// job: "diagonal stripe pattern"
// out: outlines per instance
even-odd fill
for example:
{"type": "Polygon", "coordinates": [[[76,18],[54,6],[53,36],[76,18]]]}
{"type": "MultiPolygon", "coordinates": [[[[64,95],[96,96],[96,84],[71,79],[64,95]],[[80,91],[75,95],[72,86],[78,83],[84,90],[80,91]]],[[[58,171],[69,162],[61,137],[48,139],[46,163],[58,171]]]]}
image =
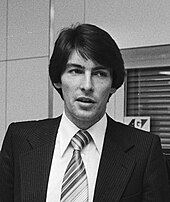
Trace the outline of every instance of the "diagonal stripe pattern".
{"type": "Polygon", "coordinates": [[[80,152],[91,140],[91,138],[90,134],[86,131],[79,130],[76,134],[73,138],[72,137],[71,143],[74,149],[72,158],[68,165],[68,166],[65,173],[62,185],[61,200],[59,201],[64,202],[88,202],[88,185],[86,173],[83,161],[82,160],[80,152]]]}

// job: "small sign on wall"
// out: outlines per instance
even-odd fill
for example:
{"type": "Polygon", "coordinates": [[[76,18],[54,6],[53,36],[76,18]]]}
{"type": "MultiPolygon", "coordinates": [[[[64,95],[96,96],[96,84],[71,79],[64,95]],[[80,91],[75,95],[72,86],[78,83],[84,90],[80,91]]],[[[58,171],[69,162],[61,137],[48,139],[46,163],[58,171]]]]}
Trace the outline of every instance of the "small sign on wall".
{"type": "Polygon", "coordinates": [[[143,130],[150,132],[150,117],[138,116],[126,116],[128,117],[124,117],[124,123],[130,126],[143,130]]]}

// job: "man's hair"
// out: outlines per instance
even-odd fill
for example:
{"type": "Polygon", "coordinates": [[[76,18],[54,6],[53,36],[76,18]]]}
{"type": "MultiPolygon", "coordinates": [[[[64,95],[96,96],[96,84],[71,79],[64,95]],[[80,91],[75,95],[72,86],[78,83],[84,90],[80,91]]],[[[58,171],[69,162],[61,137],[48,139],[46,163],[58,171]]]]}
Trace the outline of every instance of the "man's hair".
{"type": "MultiPolygon", "coordinates": [[[[100,28],[94,25],[90,24],[80,24],[75,26],[71,26],[70,28],[66,28],[61,31],[55,43],[54,49],[50,61],[49,68],[49,72],[50,78],[54,87],[55,87],[54,83],[61,83],[61,77],[66,68],[66,65],[69,59],[70,54],[75,50],[85,59],[89,59],[105,67],[110,69],[111,74],[112,78],[112,87],[117,89],[123,84],[124,80],[125,71],[124,70],[124,63],[119,49],[116,43],[113,39],[107,32],[100,28]]],[[[56,88],[62,98],[63,98],[61,89],[56,88]]]]}

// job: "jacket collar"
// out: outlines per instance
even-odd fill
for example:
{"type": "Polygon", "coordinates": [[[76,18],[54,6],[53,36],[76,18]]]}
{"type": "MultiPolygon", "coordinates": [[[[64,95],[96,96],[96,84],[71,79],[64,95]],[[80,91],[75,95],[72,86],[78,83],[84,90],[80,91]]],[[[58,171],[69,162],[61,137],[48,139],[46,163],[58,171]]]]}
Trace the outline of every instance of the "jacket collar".
{"type": "Polygon", "coordinates": [[[33,125],[34,134],[32,135],[28,135],[27,140],[28,141],[30,145],[33,149],[49,143],[52,142],[54,142],[56,137],[57,132],[61,118],[61,115],[60,117],[52,119],[48,119],[39,121],[36,122],[38,123],[33,125]]]}
{"type": "MultiPolygon", "coordinates": [[[[30,150],[22,154],[20,157],[21,189],[21,201],[45,201],[46,197],[48,182],[48,181],[50,170],[53,154],[56,136],[61,117],[60,117],[56,119],[49,119],[41,121],[35,122],[31,125],[29,125],[29,128],[31,128],[32,134],[30,134],[30,129],[27,138],[27,140],[30,146],[30,150]]],[[[25,132],[28,133],[28,130],[25,132]]]]}
{"type": "Polygon", "coordinates": [[[129,154],[131,149],[133,149],[134,145],[129,136],[129,134],[127,139],[126,132],[127,131],[122,130],[122,124],[118,123],[114,121],[108,117],[108,124],[106,132],[104,144],[100,163],[99,167],[98,174],[94,196],[94,202],[101,201],[119,201],[121,197],[135,166],[135,161],[133,157],[129,154]]]}

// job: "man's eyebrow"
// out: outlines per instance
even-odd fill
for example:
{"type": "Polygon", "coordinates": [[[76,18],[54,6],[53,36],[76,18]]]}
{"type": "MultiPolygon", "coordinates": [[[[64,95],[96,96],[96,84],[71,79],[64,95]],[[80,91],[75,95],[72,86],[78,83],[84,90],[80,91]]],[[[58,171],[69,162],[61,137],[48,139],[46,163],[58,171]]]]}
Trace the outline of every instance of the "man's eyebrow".
{"type": "MultiPolygon", "coordinates": [[[[107,67],[103,65],[98,65],[98,64],[92,68],[92,71],[106,70],[110,71],[110,68],[107,67]]],[[[85,67],[79,64],[75,63],[67,63],[66,68],[70,68],[73,67],[74,68],[85,69],[85,67]]]]}
{"type": "Polygon", "coordinates": [[[74,63],[67,63],[66,66],[67,68],[71,67],[82,68],[86,68],[84,66],[74,63]]]}
{"type": "Polygon", "coordinates": [[[96,65],[94,68],[94,70],[108,70],[109,68],[105,66],[101,65],[96,65]]]}

